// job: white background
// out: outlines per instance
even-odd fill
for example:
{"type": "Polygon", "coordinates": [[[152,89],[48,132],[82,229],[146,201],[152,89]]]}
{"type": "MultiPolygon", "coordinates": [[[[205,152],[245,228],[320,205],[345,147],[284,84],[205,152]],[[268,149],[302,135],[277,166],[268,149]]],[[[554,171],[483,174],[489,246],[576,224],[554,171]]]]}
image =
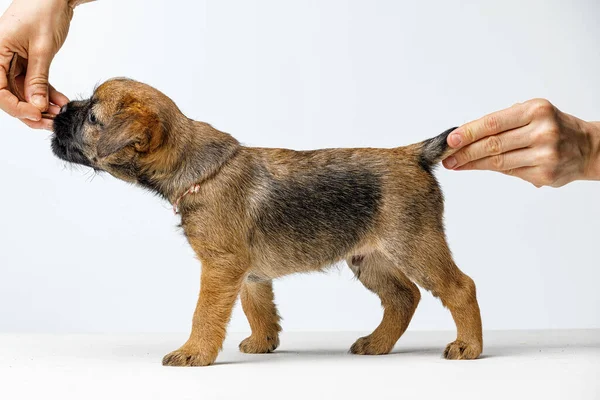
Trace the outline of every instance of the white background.
{"type": "MultiPolygon", "coordinates": [[[[56,87],[72,97],[89,95],[96,84],[112,76],[127,76],[152,84],[173,98],[189,117],[206,121],[251,145],[302,149],[365,146],[391,147],[421,141],[448,128],[533,97],[547,97],[563,110],[585,119],[600,119],[600,4],[594,0],[562,1],[507,0],[482,2],[458,1],[180,1],[104,0],[77,8],[68,40],[53,64],[51,79],[56,87]]],[[[199,266],[177,226],[178,220],[164,201],[106,175],[93,178],[89,170],[66,167],[50,153],[49,133],[30,129],[0,114],[0,332],[187,332],[199,287],[199,266]]],[[[438,175],[446,194],[447,235],[459,266],[475,280],[486,329],[600,328],[599,256],[600,182],[579,182],[560,189],[536,189],[527,183],[490,172],[451,172],[440,169],[438,175]]],[[[343,266],[330,273],[288,277],[274,283],[285,330],[373,330],[382,316],[377,298],[361,286],[343,266]]],[[[426,293],[409,329],[454,329],[450,315],[438,301],[426,293]]],[[[236,308],[229,330],[249,329],[240,308],[236,308]]]]}

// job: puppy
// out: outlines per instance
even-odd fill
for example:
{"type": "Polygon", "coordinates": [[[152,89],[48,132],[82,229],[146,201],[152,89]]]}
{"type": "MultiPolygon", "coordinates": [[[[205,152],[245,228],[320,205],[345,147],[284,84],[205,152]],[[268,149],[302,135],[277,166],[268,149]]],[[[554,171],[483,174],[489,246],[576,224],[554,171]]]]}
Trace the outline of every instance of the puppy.
{"type": "Polygon", "coordinates": [[[308,151],[244,147],[233,137],[206,124],[187,118],[168,97],[150,86],[129,79],[112,79],[101,85],[89,100],[69,102],[54,120],[53,153],[61,159],[107,172],[122,180],[140,185],[164,197],[180,215],[183,231],[202,264],[201,287],[189,339],[183,346],[164,357],[163,364],[174,366],[205,366],[214,362],[222,345],[234,303],[239,295],[253,333],[239,344],[240,351],[247,353],[267,353],[279,346],[280,319],[274,302],[272,280],[292,273],[320,271],[344,259],[362,285],[380,297],[384,312],[380,325],[369,335],[358,339],[349,350],[355,354],[387,354],[406,330],[420,299],[418,285],[432,292],[450,311],[457,326],[457,339],[445,347],[444,357],[448,359],[476,359],[482,351],[482,327],[474,282],[455,266],[446,241],[443,226],[443,196],[432,171],[433,166],[450,153],[445,140],[450,131],[418,144],[390,149],[331,149],[308,151]]]}

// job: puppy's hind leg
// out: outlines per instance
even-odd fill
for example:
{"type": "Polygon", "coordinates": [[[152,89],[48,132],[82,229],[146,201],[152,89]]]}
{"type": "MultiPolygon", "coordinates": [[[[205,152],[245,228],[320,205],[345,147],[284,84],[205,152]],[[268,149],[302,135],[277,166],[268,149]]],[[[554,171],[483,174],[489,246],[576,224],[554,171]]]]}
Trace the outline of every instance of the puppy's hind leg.
{"type": "Polygon", "coordinates": [[[243,340],[239,345],[240,352],[249,353],[266,353],[274,351],[279,346],[279,333],[281,330],[279,323],[280,319],[274,301],[274,297],[271,280],[261,280],[251,275],[243,282],[240,295],[242,307],[247,317],[252,330],[252,335],[243,340]]]}
{"type": "Polygon", "coordinates": [[[447,345],[443,355],[448,359],[475,359],[481,354],[483,346],[481,317],[476,295],[476,289],[473,280],[459,269],[454,262],[443,233],[438,230],[429,230],[425,229],[418,239],[413,240],[414,245],[409,254],[397,254],[403,260],[401,266],[406,275],[422,287],[430,291],[435,297],[439,297],[445,307],[449,308],[457,328],[457,340],[447,345]]]}
{"type": "Polygon", "coordinates": [[[413,283],[396,267],[380,253],[373,253],[363,257],[354,257],[347,260],[349,266],[364,286],[379,296],[384,310],[384,314],[380,325],[369,335],[358,339],[351,347],[350,352],[354,354],[375,355],[389,353],[397,341],[406,330],[420,300],[420,293],[418,287],[413,283]]]}

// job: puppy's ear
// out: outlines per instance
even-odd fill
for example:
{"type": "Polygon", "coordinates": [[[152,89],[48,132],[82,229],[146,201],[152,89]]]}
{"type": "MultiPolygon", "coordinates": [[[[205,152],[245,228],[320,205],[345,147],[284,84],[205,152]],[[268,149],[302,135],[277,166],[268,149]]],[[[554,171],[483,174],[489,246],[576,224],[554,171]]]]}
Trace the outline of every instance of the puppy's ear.
{"type": "Polygon", "coordinates": [[[162,145],[164,138],[164,131],[157,114],[136,100],[130,97],[127,97],[119,104],[118,111],[99,139],[97,145],[97,151],[98,157],[103,158],[115,153],[129,146],[134,145],[136,151],[142,153],[152,152],[162,145]]]}

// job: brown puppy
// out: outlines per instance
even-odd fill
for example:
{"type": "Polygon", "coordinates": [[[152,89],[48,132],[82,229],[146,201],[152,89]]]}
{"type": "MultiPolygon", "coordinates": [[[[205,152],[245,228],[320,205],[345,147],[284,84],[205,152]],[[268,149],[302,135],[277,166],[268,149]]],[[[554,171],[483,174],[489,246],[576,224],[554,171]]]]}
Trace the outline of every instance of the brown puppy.
{"type": "Polygon", "coordinates": [[[53,151],[59,158],[108,172],[119,179],[138,184],[163,196],[179,210],[185,235],[202,263],[201,288],[189,340],[179,349],[163,357],[163,365],[208,365],[214,362],[222,345],[233,306],[239,294],[253,333],[240,344],[240,350],[249,353],[272,352],[279,344],[279,317],[273,300],[272,279],[297,272],[318,271],[344,259],[361,282],[380,297],[384,310],[382,322],[372,334],[358,339],[350,348],[354,354],[384,354],[389,352],[406,329],[421,297],[415,282],[436,295],[451,312],[457,327],[457,339],[446,347],[443,355],[449,359],[475,359],[482,352],[482,332],[480,314],[473,281],[459,270],[453,261],[445,239],[442,219],[443,195],[430,169],[447,154],[446,137],[450,130],[437,137],[415,145],[390,149],[332,149],[309,151],[243,147],[233,137],[206,124],[186,118],[170,99],[152,87],[128,79],[113,79],[101,85],[89,100],[72,102],[63,108],[54,123],[53,151]]]}

